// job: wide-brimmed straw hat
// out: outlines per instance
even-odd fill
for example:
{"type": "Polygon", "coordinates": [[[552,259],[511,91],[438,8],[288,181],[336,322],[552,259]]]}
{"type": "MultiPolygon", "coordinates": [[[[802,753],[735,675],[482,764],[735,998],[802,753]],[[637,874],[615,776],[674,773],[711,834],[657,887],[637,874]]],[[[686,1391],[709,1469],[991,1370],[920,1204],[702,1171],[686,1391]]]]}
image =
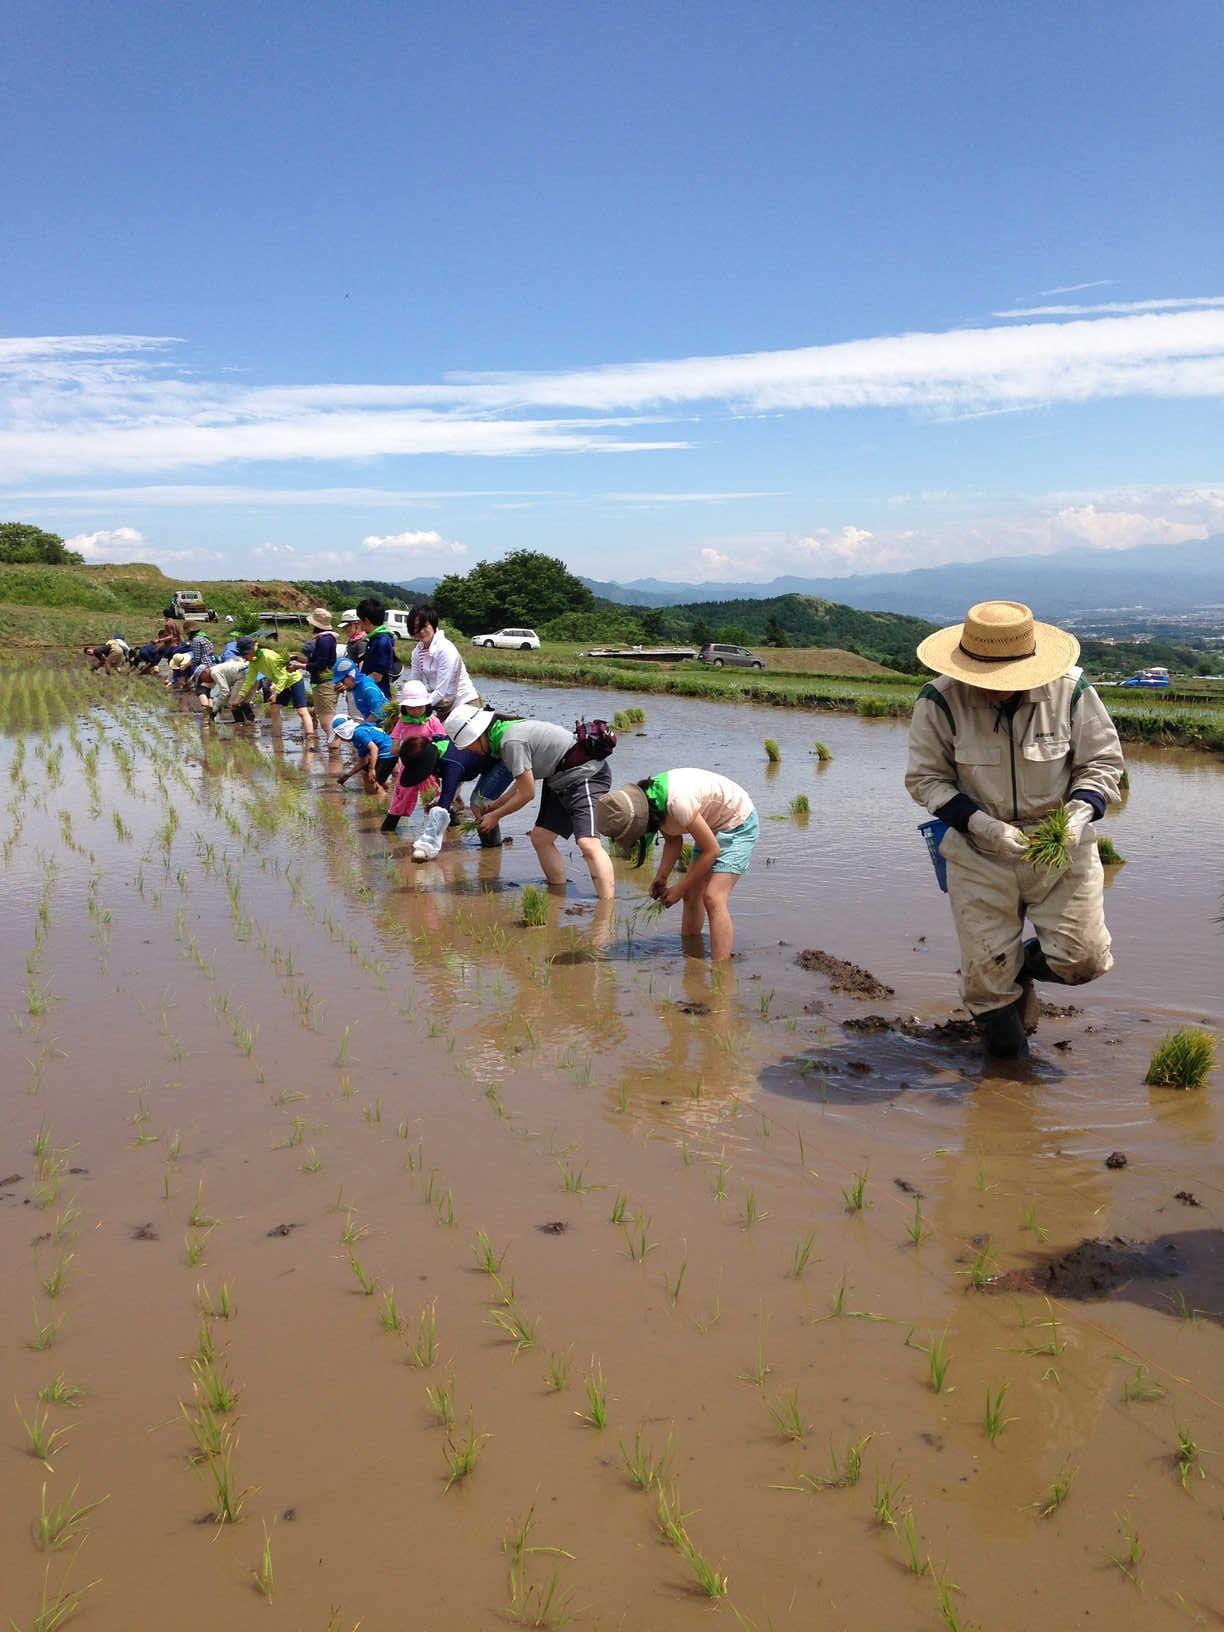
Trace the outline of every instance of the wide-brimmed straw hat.
{"type": "Polygon", "coordinates": [[[331,613],[325,608],[317,607],[308,615],[306,620],[309,625],[318,630],[330,632],[332,627],[331,613]]]}
{"type": "Polygon", "coordinates": [[[1011,600],[980,602],[969,609],[964,622],[940,630],[924,639],[917,649],[918,660],[936,672],[975,687],[1001,691],[1020,691],[1043,685],[1064,673],[1077,660],[1081,646],[1074,636],[1054,626],[1035,620],[1029,606],[1011,600]]]}
{"type": "Polygon", "coordinates": [[[625,846],[633,844],[646,833],[649,823],[649,803],[643,789],[638,784],[629,784],[600,796],[596,804],[595,824],[599,833],[625,846]]]}

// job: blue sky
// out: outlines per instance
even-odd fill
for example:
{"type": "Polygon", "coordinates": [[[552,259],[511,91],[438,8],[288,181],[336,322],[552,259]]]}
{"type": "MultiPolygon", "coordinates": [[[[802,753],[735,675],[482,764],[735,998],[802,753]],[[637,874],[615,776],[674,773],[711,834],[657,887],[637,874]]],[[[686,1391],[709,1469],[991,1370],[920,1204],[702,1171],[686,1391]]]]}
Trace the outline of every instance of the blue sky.
{"type": "Polygon", "coordinates": [[[17,0],[7,49],[5,250],[0,277],[0,512],[62,531],[92,560],[151,559],[178,573],[404,577],[453,569],[523,546],[549,549],[592,576],[747,579],[854,572],[1008,553],[1177,541],[1224,530],[1224,227],[1219,206],[1224,140],[1218,84],[1224,12],[1213,4],[649,4],[73,5],[17,0]]]}

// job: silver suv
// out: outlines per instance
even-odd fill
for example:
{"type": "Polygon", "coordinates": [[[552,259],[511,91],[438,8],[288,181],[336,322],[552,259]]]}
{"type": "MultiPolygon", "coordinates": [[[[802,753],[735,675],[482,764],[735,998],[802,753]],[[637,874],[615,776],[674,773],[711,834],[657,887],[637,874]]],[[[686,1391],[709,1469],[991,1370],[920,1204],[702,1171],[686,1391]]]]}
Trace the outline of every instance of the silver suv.
{"type": "Polygon", "coordinates": [[[706,643],[699,651],[698,660],[716,667],[731,666],[748,666],[762,670],[765,666],[762,659],[738,645],[718,643],[706,643]]]}

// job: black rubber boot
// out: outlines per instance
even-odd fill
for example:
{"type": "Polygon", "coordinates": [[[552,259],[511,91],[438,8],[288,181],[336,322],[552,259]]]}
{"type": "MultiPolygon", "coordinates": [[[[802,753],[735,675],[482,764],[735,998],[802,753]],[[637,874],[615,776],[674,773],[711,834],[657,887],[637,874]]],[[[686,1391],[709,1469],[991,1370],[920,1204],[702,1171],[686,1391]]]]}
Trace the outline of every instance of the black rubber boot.
{"type": "Polygon", "coordinates": [[[1062,977],[1055,973],[1050,967],[1038,940],[1034,937],[1023,942],[1023,959],[1019,979],[1037,980],[1059,984],[1066,984],[1062,977]]]}
{"type": "Polygon", "coordinates": [[[398,815],[387,814],[384,818],[380,826],[380,832],[385,833],[395,833],[401,819],[398,815]]]}
{"type": "Polygon", "coordinates": [[[975,1016],[975,1024],[990,1057],[1002,1059],[1015,1059],[1027,1057],[1029,1050],[1022,1014],[1022,998],[1000,1008],[975,1016]]]}

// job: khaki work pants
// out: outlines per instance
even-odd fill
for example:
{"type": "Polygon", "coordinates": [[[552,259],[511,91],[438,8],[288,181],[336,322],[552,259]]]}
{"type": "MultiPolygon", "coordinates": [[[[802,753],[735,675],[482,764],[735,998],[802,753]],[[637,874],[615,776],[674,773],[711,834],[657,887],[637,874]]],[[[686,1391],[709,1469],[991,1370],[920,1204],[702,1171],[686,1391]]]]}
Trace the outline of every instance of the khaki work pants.
{"type": "Polygon", "coordinates": [[[966,836],[951,828],[944,837],[940,851],[947,863],[948,892],[960,946],[963,1001],[972,1014],[986,1013],[1012,1003],[1022,995],[1017,976],[1022,960],[1023,923],[1027,915],[1052,971],[1068,984],[1088,983],[1107,972],[1113,966],[1110,937],[1104,921],[1104,871],[1090,830],[1073,850],[1068,867],[1059,875],[1021,860],[1004,859],[982,851],[966,836]]]}
{"type": "Polygon", "coordinates": [[[331,722],[337,710],[337,694],[335,686],[329,682],[320,682],[313,687],[311,703],[320,731],[326,735],[330,734],[331,722]]]}

